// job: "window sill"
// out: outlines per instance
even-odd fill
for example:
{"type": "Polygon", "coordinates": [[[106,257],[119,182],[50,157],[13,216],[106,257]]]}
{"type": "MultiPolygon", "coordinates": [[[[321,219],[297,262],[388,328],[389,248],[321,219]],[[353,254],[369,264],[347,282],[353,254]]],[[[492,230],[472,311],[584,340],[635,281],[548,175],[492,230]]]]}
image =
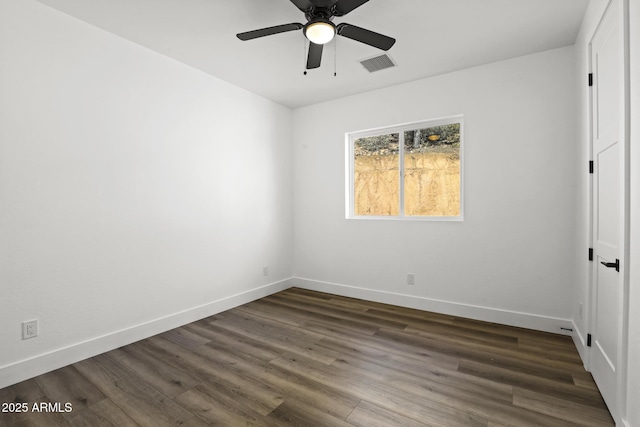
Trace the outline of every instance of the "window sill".
{"type": "Polygon", "coordinates": [[[438,222],[463,222],[463,216],[452,217],[444,216],[409,216],[411,217],[403,216],[347,216],[346,219],[349,220],[372,220],[395,221],[415,221],[438,222]]]}

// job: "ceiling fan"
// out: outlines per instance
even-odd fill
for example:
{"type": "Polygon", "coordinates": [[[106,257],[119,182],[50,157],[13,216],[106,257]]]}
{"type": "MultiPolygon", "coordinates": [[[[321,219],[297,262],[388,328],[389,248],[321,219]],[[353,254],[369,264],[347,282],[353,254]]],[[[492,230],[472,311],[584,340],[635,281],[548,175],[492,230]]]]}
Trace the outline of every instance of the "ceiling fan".
{"type": "Polygon", "coordinates": [[[285,32],[302,29],[305,36],[310,41],[306,68],[311,69],[320,67],[323,45],[332,40],[336,34],[343,36],[386,51],[394,45],[396,39],[346,23],[335,25],[332,21],[334,17],[342,17],[370,0],[290,0],[298,9],[304,13],[307,20],[307,24],[294,23],[279,25],[241,33],[237,34],[238,39],[245,41],[285,32]]]}

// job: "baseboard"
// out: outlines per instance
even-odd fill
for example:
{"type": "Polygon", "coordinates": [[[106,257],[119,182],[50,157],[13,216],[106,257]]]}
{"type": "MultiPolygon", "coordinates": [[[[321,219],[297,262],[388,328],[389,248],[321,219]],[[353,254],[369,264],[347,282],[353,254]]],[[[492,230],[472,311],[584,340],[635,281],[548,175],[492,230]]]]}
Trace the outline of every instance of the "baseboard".
{"type": "Polygon", "coordinates": [[[258,287],[254,289],[233,295],[141,324],[59,349],[8,365],[0,367],[0,389],[25,380],[120,347],[227,310],[252,301],[292,287],[292,279],[286,279],[281,281],[258,287]]]}
{"type": "Polygon", "coordinates": [[[294,277],[293,285],[297,287],[344,296],[405,307],[474,319],[506,325],[567,335],[571,335],[571,331],[560,328],[572,329],[572,323],[570,319],[565,319],[549,317],[532,314],[471,305],[404,294],[363,288],[314,280],[294,277]]]}

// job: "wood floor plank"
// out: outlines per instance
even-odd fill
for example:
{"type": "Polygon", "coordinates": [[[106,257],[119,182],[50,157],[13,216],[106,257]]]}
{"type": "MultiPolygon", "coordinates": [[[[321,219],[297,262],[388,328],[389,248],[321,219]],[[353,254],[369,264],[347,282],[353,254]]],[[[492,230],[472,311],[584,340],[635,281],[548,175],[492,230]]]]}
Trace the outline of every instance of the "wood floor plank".
{"type": "Polygon", "coordinates": [[[374,383],[386,384],[394,390],[404,391],[405,396],[420,396],[424,399],[429,399],[441,405],[449,407],[461,413],[469,413],[485,419],[496,419],[504,421],[513,421],[522,426],[553,421],[546,417],[540,417],[536,414],[514,411],[511,404],[512,400],[511,386],[506,390],[478,387],[468,383],[461,383],[456,386],[447,385],[424,379],[418,375],[401,374],[397,371],[387,369],[383,370],[377,369],[370,364],[356,363],[349,365],[343,360],[339,360],[332,365],[345,375],[350,373],[362,378],[368,378],[374,383]]]}
{"type": "MultiPolygon", "coordinates": [[[[427,328],[436,325],[451,325],[455,318],[451,316],[444,315],[416,310],[397,308],[392,306],[373,308],[369,306],[366,312],[380,318],[391,319],[395,319],[408,325],[427,328]]],[[[362,302],[362,304],[366,304],[366,302],[362,302]]]]}
{"type": "MultiPolygon", "coordinates": [[[[292,294],[290,293],[301,295],[305,295],[316,299],[331,300],[336,296],[328,293],[318,292],[301,288],[294,287],[285,290],[280,293],[287,294],[292,294]]],[[[340,298],[347,299],[342,297],[340,298]]]]}
{"type": "Polygon", "coordinates": [[[18,427],[50,427],[54,426],[65,427],[70,425],[61,413],[51,413],[31,411],[27,413],[13,414],[0,414],[0,421],[2,422],[1,426],[18,427]]]}
{"type": "MultiPolygon", "coordinates": [[[[336,318],[328,314],[311,311],[307,311],[304,307],[289,303],[272,299],[263,299],[265,300],[259,301],[257,305],[266,306],[286,314],[287,316],[298,317],[308,320],[312,319],[319,322],[327,324],[337,324],[336,318]]],[[[342,328],[351,330],[362,334],[371,335],[377,331],[378,327],[367,322],[342,319],[339,322],[342,328]]]]}
{"type": "Polygon", "coordinates": [[[236,317],[232,316],[212,322],[213,327],[217,326],[221,328],[244,336],[259,342],[271,344],[272,348],[279,353],[287,351],[293,351],[327,364],[332,363],[336,356],[320,349],[315,349],[313,344],[325,336],[315,333],[311,334],[307,333],[301,335],[299,328],[294,328],[289,325],[275,324],[267,318],[248,314],[242,311],[244,316],[236,317]]]}
{"type": "Polygon", "coordinates": [[[479,331],[484,331],[519,338],[524,338],[537,341],[541,343],[554,343],[563,346],[570,346],[572,341],[570,337],[566,335],[556,334],[511,326],[504,325],[472,319],[457,317],[453,319],[453,325],[479,331]]]}
{"type": "Polygon", "coordinates": [[[547,426],[562,427],[578,426],[579,424],[552,417],[545,414],[532,411],[527,408],[517,409],[511,404],[495,399],[488,393],[483,396],[462,390],[454,390],[448,387],[426,388],[419,381],[411,380],[399,380],[389,383],[392,388],[404,391],[407,395],[422,395],[423,398],[448,408],[456,414],[464,414],[489,421],[493,420],[510,425],[521,427],[547,426]]]}
{"type": "Polygon", "coordinates": [[[26,410],[22,405],[19,412],[12,411],[4,412],[0,412],[0,425],[15,426],[31,426],[35,427],[64,426],[68,426],[69,424],[61,413],[46,413],[33,410],[34,406],[43,403],[52,402],[40,387],[36,378],[30,379],[0,390],[0,403],[17,403],[26,404],[26,410]]]}
{"type": "Polygon", "coordinates": [[[284,324],[281,322],[242,311],[242,308],[236,311],[227,313],[225,317],[221,319],[214,320],[214,323],[221,324],[231,324],[235,326],[240,330],[253,335],[264,336],[281,341],[285,343],[298,342],[314,342],[323,337],[323,335],[314,332],[284,324]]]}
{"type": "Polygon", "coordinates": [[[557,354],[553,347],[543,345],[544,349],[537,349],[528,351],[521,346],[519,341],[516,346],[504,346],[497,342],[491,343],[487,341],[456,337],[431,331],[417,330],[413,328],[407,328],[406,333],[434,341],[429,344],[430,348],[438,349],[445,354],[450,354],[462,358],[479,360],[504,366],[513,366],[522,371],[528,371],[532,373],[545,373],[545,376],[555,376],[568,383],[573,372],[579,373],[584,371],[581,361],[573,358],[557,354]]]}
{"type": "Polygon", "coordinates": [[[592,390],[599,391],[592,376],[590,373],[585,371],[586,372],[572,372],[572,377],[575,385],[579,387],[587,388],[592,390]]]}
{"type": "Polygon", "coordinates": [[[70,404],[74,412],[79,412],[88,406],[106,399],[106,396],[90,382],[73,366],[68,366],[42,375],[36,378],[38,384],[47,397],[52,402],[58,402],[63,405],[70,404]]]}
{"type": "Polygon", "coordinates": [[[522,353],[544,357],[553,360],[565,361],[571,364],[580,366],[582,363],[580,356],[575,347],[565,345],[567,344],[560,345],[556,343],[545,343],[531,339],[523,338],[518,338],[518,348],[522,353]]]}
{"type": "Polygon", "coordinates": [[[447,395],[457,395],[461,392],[468,394],[475,394],[495,401],[499,401],[510,404],[513,399],[513,387],[508,385],[493,382],[485,379],[463,374],[456,375],[441,368],[426,365],[412,372],[407,372],[396,367],[390,367],[375,361],[366,361],[360,358],[346,356],[331,364],[336,371],[345,375],[350,374],[356,374],[361,377],[385,384],[392,384],[403,381],[416,384],[415,387],[428,389],[447,395]]]}
{"type": "Polygon", "coordinates": [[[266,426],[270,425],[261,414],[255,412],[224,392],[224,391],[208,384],[202,384],[192,389],[187,391],[175,398],[176,402],[186,409],[193,413],[200,419],[208,424],[235,426],[266,426]]]}
{"type": "Polygon", "coordinates": [[[273,364],[293,372],[305,375],[321,384],[337,386],[341,389],[348,390],[366,400],[389,410],[402,413],[417,420],[429,419],[431,424],[446,426],[454,425],[475,426],[486,426],[486,419],[480,418],[463,411],[458,411],[447,406],[423,397],[423,390],[417,395],[412,395],[397,388],[387,382],[372,380],[357,374],[353,375],[326,367],[309,360],[302,360],[286,355],[271,362],[273,364]]]}
{"type": "Polygon", "coordinates": [[[422,357],[391,352],[375,347],[371,347],[361,342],[356,342],[346,339],[327,336],[316,344],[335,352],[339,356],[335,359],[342,359],[350,356],[369,361],[385,366],[392,367],[400,371],[416,373],[426,370],[435,370],[433,375],[439,375],[443,372],[457,372],[457,368],[459,363],[459,359],[453,357],[446,359],[440,359],[427,356],[422,357]]]}
{"type": "Polygon", "coordinates": [[[586,371],[570,337],[383,304],[296,288],[291,288],[181,327],[0,390],[0,402],[24,402],[30,405],[51,402],[73,403],[72,413],[0,413],[0,426],[165,426],[200,427],[208,425],[237,426],[353,426],[466,427],[613,426],[613,421],[590,374],[586,371]]]}
{"type": "Polygon", "coordinates": [[[453,316],[437,313],[423,311],[371,301],[323,293],[297,288],[291,288],[281,292],[281,294],[300,294],[313,297],[313,294],[319,294],[324,296],[324,299],[330,301],[338,306],[346,305],[352,307],[358,307],[365,311],[380,311],[388,313],[399,317],[391,317],[391,319],[397,319],[401,321],[405,321],[404,316],[416,319],[428,319],[434,321],[439,321],[443,323],[451,323],[457,318],[453,316]]]}
{"type": "Polygon", "coordinates": [[[167,426],[174,426],[192,417],[193,416],[170,399],[117,365],[113,360],[106,355],[100,355],[73,365],[105,395],[140,425],[152,427],[167,426]]]}
{"type": "Polygon", "coordinates": [[[134,419],[130,417],[109,399],[105,399],[89,406],[84,411],[75,411],[69,414],[64,414],[70,426],[75,427],[135,427],[139,425],[134,419]]]}
{"type": "Polygon", "coordinates": [[[454,345],[460,345],[464,348],[481,348],[487,351],[501,351],[508,350],[517,351],[518,347],[517,339],[513,338],[508,339],[500,335],[494,335],[484,334],[475,336],[471,333],[459,332],[461,333],[453,333],[450,329],[450,325],[444,325],[444,328],[440,327],[417,328],[413,326],[409,326],[403,331],[408,335],[414,335],[454,345]]]}
{"type": "Polygon", "coordinates": [[[441,336],[459,340],[466,340],[470,342],[477,342],[502,348],[518,348],[518,338],[502,334],[495,333],[487,331],[480,331],[429,320],[424,320],[419,323],[414,321],[404,330],[410,333],[428,333],[441,336]]]}
{"type": "Polygon", "coordinates": [[[277,390],[284,396],[293,396],[311,406],[323,409],[331,415],[340,418],[346,417],[359,402],[358,398],[334,384],[329,385],[317,383],[306,374],[289,371],[267,362],[256,359],[247,354],[240,354],[221,348],[214,348],[210,344],[199,349],[199,353],[206,357],[220,361],[229,369],[253,380],[269,384],[277,390]]]}
{"type": "Polygon", "coordinates": [[[551,396],[545,394],[519,388],[515,388],[513,402],[515,406],[524,408],[552,416],[556,418],[563,419],[574,422],[585,427],[601,427],[614,426],[610,416],[600,409],[551,396]]]}
{"type": "Polygon", "coordinates": [[[222,328],[219,323],[213,322],[207,325],[196,324],[186,325],[185,328],[192,332],[206,337],[210,339],[213,346],[223,346],[235,349],[237,351],[245,353],[249,353],[253,356],[262,360],[271,360],[279,356],[283,352],[276,349],[273,345],[269,345],[228,329],[222,328]]]}
{"type": "Polygon", "coordinates": [[[196,334],[190,332],[183,327],[181,327],[169,331],[162,334],[160,336],[170,341],[183,346],[188,349],[192,349],[207,343],[211,340],[196,334]]]}
{"type": "Polygon", "coordinates": [[[376,327],[384,327],[402,330],[408,326],[407,323],[401,322],[396,319],[387,318],[375,315],[368,311],[363,312],[350,310],[338,306],[330,300],[315,300],[311,298],[296,295],[282,294],[277,294],[269,297],[268,301],[273,301],[295,307],[304,307],[306,311],[317,313],[330,316],[339,321],[348,321],[361,322],[367,324],[373,323],[376,327]]]}
{"type": "MultiPolygon", "coordinates": [[[[394,316],[398,315],[398,319],[410,323],[414,323],[417,321],[421,322],[425,321],[443,324],[452,324],[457,318],[454,316],[444,314],[429,312],[402,307],[384,304],[382,303],[373,303],[376,304],[372,306],[366,311],[379,315],[382,313],[390,314],[394,316]],[[413,322],[409,320],[413,318],[413,322]]],[[[363,305],[368,302],[362,301],[363,305]]]]}
{"type": "Polygon", "coordinates": [[[344,341],[330,338],[324,338],[319,345],[328,345],[337,352],[341,351],[342,355],[333,365],[339,365],[344,364],[364,366],[370,366],[373,373],[375,368],[372,364],[378,365],[393,373],[419,377],[440,384],[462,389],[476,389],[479,393],[490,393],[493,397],[508,401],[512,401],[512,386],[461,373],[457,369],[457,363],[450,366],[432,363],[428,360],[420,361],[402,356],[378,351],[361,346],[352,351],[344,341]]]}
{"type": "Polygon", "coordinates": [[[569,384],[565,382],[533,375],[508,368],[504,368],[475,361],[461,360],[458,370],[465,373],[478,376],[494,381],[512,385],[521,388],[548,394],[566,400],[606,410],[606,406],[599,392],[585,388],[577,387],[572,383],[569,384]]]}
{"type": "Polygon", "coordinates": [[[385,352],[399,355],[415,359],[419,361],[429,360],[430,363],[442,365],[457,365],[457,360],[456,358],[431,349],[427,347],[418,347],[411,345],[407,345],[375,335],[371,336],[364,336],[353,331],[341,328],[339,325],[329,325],[313,321],[309,321],[304,326],[305,328],[339,340],[344,340],[385,352]]]}
{"type": "Polygon", "coordinates": [[[154,337],[147,339],[145,345],[151,345],[150,351],[157,351],[164,359],[178,367],[184,366],[197,375],[201,376],[205,381],[225,390],[254,411],[263,414],[267,414],[284,401],[282,395],[270,385],[254,380],[247,376],[225,369],[225,362],[212,360],[190,351],[174,343],[159,337],[154,337]]]}
{"type": "Polygon", "coordinates": [[[156,389],[165,395],[172,398],[199,384],[202,381],[196,377],[161,360],[154,354],[150,353],[140,346],[134,344],[109,352],[106,356],[112,359],[121,366],[132,374],[137,376],[156,389]]]}
{"type": "Polygon", "coordinates": [[[38,377],[37,377],[13,385],[2,389],[0,389],[0,402],[6,402],[23,403],[36,402],[45,399],[45,394],[38,384],[38,377]]]}
{"type": "Polygon", "coordinates": [[[395,412],[387,410],[366,401],[362,401],[352,412],[346,420],[350,424],[359,427],[387,427],[391,426],[408,427],[427,427],[430,425],[412,419],[395,412]]]}
{"type": "Polygon", "coordinates": [[[352,425],[343,420],[318,409],[309,406],[293,397],[289,397],[277,408],[268,416],[269,421],[278,426],[287,426],[306,427],[310,426],[317,427],[352,427],[352,425]]]}
{"type": "Polygon", "coordinates": [[[212,423],[204,421],[204,420],[196,416],[193,416],[193,417],[186,421],[181,424],[180,427],[208,427],[212,425],[212,423]]]}
{"type": "Polygon", "coordinates": [[[308,319],[306,317],[298,315],[283,315],[283,312],[276,306],[269,304],[264,304],[265,300],[261,300],[236,308],[243,313],[248,313],[258,317],[269,319],[269,320],[287,324],[291,327],[306,330],[303,326],[308,319]]]}
{"type": "Polygon", "coordinates": [[[566,370],[564,362],[551,362],[546,360],[542,361],[537,358],[532,358],[528,356],[520,356],[518,352],[514,352],[509,349],[493,348],[489,351],[485,348],[480,347],[475,343],[471,342],[467,345],[459,345],[429,336],[429,334],[401,334],[396,331],[384,329],[380,329],[375,336],[387,339],[392,342],[415,348],[427,348],[432,349],[443,355],[448,355],[469,360],[473,360],[490,365],[505,367],[521,372],[526,372],[532,375],[572,384],[573,380],[571,373],[566,370]]]}

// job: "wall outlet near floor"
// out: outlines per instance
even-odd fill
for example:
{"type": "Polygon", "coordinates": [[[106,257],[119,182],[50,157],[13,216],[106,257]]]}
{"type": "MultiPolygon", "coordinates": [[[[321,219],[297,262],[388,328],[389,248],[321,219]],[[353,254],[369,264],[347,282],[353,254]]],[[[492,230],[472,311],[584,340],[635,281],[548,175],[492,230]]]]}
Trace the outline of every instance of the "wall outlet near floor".
{"type": "Polygon", "coordinates": [[[36,319],[34,320],[26,321],[22,322],[22,338],[23,340],[35,337],[38,335],[38,320],[36,319]]]}
{"type": "Polygon", "coordinates": [[[263,276],[267,276],[268,274],[268,266],[264,265],[266,266],[263,266],[263,276]]]}
{"type": "Polygon", "coordinates": [[[414,285],[415,283],[415,275],[412,273],[408,273],[407,276],[407,285],[414,285]]]}

